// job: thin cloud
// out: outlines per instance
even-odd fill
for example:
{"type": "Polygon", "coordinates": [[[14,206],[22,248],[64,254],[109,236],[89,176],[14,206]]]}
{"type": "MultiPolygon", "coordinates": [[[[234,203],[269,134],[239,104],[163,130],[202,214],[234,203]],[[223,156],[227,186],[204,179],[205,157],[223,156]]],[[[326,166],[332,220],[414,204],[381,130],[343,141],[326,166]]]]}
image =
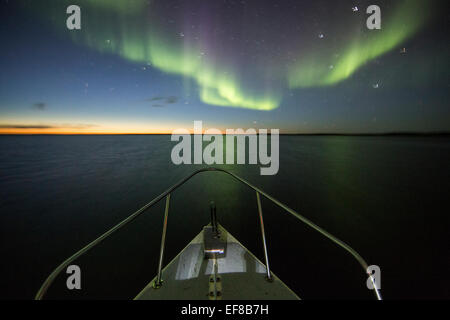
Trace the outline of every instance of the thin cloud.
{"type": "Polygon", "coordinates": [[[3,129],[48,129],[55,128],[57,127],[45,125],[18,125],[10,124],[6,124],[4,125],[0,125],[0,128],[3,129]]]}
{"type": "Polygon", "coordinates": [[[158,102],[153,104],[152,103],[152,107],[163,107],[169,104],[174,104],[178,102],[179,100],[179,98],[175,96],[170,96],[166,97],[162,96],[158,96],[150,98],[149,98],[144,101],[153,102],[158,102]]]}
{"type": "Polygon", "coordinates": [[[178,97],[172,96],[170,98],[169,96],[166,100],[166,103],[171,104],[178,102],[178,97]]]}
{"type": "Polygon", "coordinates": [[[38,124],[34,125],[10,124],[0,124],[0,129],[83,129],[95,127],[98,125],[86,124],[70,124],[64,125],[66,124],[54,125],[45,125],[38,124]]]}
{"type": "Polygon", "coordinates": [[[32,107],[33,109],[42,111],[46,109],[47,108],[47,104],[43,102],[37,102],[33,104],[32,103],[32,107]]]}
{"type": "Polygon", "coordinates": [[[154,97],[152,98],[147,99],[144,101],[148,101],[152,102],[153,101],[157,101],[165,99],[164,97],[154,97]]]}

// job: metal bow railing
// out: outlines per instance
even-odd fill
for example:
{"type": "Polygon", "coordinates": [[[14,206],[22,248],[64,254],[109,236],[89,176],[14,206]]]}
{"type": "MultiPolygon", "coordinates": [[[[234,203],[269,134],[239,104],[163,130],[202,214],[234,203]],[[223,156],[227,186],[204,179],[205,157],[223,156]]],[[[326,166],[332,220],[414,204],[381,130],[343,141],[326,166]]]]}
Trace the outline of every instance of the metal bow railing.
{"type": "Polygon", "coordinates": [[[358,261],[373,284],[375,297],[379,300],[382,300],[380,290],[376,285],[375,280],[372,275],[368,270],[368,265],[364,259],[352,248],[348,245],[287,206],[258,188],[233,173],[226,170],[212,167],[208,167],[197,170],[174,185],[119,223],[97,238],[78,251],[63,262],[49,275],[40,288],[35,297],[35,300],[41,300],[53,282],[60,273],[75,260],[84,254],[123,227],[131,222],[151,207],[164,198],[166,198],[165,212],[157,278],[154,288],[157,288],[162,285],[162,280],[161,276],[167,224],[167,220],[171,193],[194,176],[202,172],[224,172],[254,190],[256,194],[262,237],[267,274],[266,279],[272,281],[272,276],[270,270],[265,235],[260,196],[261,195],[274,203],[307,225],[320,233],[348,252],[358,261]]]}

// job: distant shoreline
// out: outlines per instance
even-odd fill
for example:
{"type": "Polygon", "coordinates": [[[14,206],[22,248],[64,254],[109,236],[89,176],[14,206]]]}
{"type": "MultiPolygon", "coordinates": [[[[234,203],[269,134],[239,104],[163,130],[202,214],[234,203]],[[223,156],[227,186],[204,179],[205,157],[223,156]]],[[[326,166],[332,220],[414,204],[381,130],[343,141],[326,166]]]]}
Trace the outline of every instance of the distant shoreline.
{"type": "MultiPolygon", "coordinates": [[[[380,137],[384,136],[389,137],[399,137],[403,136],[418,137],[427,137],[450,136],[450,131],[443,131],[441,132],[398,132],[376,133],[280,133],[279,136],[367,136],[380,137]]],[[[135,135],[139,136],[144,135],[172,135],[169,133],[103,133],[85,133],[87,134],[79,133],[70,134],[48,133],[0,133],[0,136],[107,136],[130,135],[135,135]]],[[[270,132],[267,134],[270,135],[270,132]]]]}

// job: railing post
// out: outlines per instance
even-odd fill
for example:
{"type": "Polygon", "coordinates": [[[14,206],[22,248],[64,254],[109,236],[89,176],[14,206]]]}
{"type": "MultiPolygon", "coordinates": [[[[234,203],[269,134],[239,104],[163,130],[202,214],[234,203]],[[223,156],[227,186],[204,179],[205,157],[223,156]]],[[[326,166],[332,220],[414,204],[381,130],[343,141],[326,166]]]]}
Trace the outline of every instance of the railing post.
{"type": "Polygon", "coordinates": [[[259,192],[257,191],[256,191],[258,210],[259,215],[263,244],[265,259],[267,276],[266,279],[270,282],[274,281],[273,280],[270,270],[267,249],[265,234],[264,227],[263,217],[259,192]]]}
{"type": "Polygon", "coordinates": [[[165,241],[167,226],[168,215],[170,200],[170,193],[169,193],[166,198],[166,202],[164,218],[162,235],[160,253],[159,261],[157,278],[155,283],[154,283],[152,287],[156,289],[161,287],[162,283],[161,275],[162,271],[163,257],[164,253],[165,241]]]}
{"type": "Polygon", "coordinates": [[[210,204],[211,223],[212,228],[213,232],[213,233],[217,234],[218,233],[217,220],[216,211],[216,207],[214,201],[211,201],[210,204]]]}
{"type": "Polygon", "coordinates": [[[372,274],[368,272],[367,274],[368,274],[373,286],[373,288],[375,295],[376,296],[378,300],[383,300],[381,295],[380,290],[377,286],[376,281],[375,281],[373,276],[372,274]]]}

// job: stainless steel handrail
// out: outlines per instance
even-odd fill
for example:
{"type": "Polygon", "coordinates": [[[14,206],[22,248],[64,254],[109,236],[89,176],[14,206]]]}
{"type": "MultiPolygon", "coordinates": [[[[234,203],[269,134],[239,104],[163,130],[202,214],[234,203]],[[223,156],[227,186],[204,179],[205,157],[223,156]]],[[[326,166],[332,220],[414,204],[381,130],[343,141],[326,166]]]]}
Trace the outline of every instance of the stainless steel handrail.
{"type": "MultiPolygon", "coordinates": [[[[91,242],[64,261],[49,275],[40,288],[35,297],[35,300],[42,300],[49,287],[60,273],[72,262],[76,259],[81,256],[100,243],[108,237],[135,219],[148,209],[157,203],[163,198],[168,197],[166,204],[166,210],[168,210],[168,201],[172,192],[194,176],[201,172],[216,171],[223,172],[231,176],[265,197],[292,215],[312,228],[331,240],[339,246],[351,254],[360,264],[373,283],[375,289],[373,290],[377,299],[382,300],[381,294],[376,286],[375,281],[372,275],[368,270],[368,265],[362,257],[351,247],[312,222],[295,211],[233,173],[223,169],[211,167],[207,167],[195,171],[191,174],[172,186],[161,194],[119,223],[91,242]]],[[[164,246],[165,237],[163,237],[161,246],[164,246]]],[[[268,270],[268,260],[266,259],[267,267],[268,270]]],[[[166,225],[166,213],[164,225],[166,225]]],[[[267,259],[267,250],[265,253],[267,259]]]]}
{"type": "Polygon", "coordinates": [[[265,260],[266,266],[267,280],[272,282],[272,278],[270,270],[268,255],[266,241],[264,225],[263,219],[262,208],[260,198],[260,196],[258,192],[257,193],[256,191],[258,212],[260,220],[260,225],[262,236],[263,245],[265,260]]]}
{"type": "Polygon", "coordinates": [[[171,194],[169,193],[166,198],[166,202],[164,218],[162,236],[160,252],[159,263],[158,268],[157,279],[154,284],[154,288],[159,288],[162,284],[162,279],[161,277],[163,260],[165,244],[165,242],[167,227],[168,214],[170,202],[170,196],[171,194]]]}

